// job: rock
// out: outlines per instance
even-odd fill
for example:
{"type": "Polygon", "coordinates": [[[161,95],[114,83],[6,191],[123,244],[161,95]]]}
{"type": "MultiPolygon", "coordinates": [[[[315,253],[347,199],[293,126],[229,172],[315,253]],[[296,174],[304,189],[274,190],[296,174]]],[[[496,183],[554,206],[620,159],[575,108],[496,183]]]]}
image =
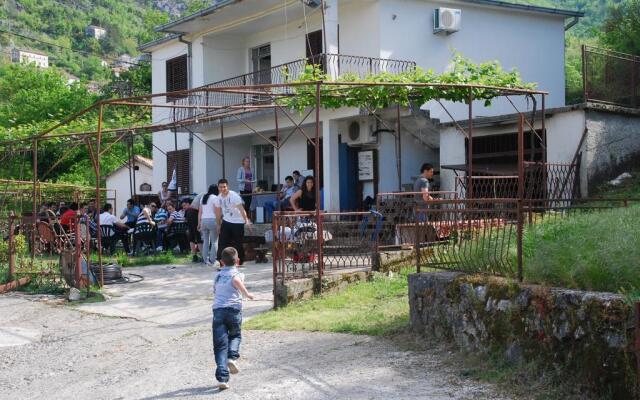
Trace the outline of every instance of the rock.
{"type": "Polygon", "coordinates": [[[486,300],[486,294],[487,290],[486,286],[478,286],[474,289],[475,293],[476,297],[477,297],[478,301],[483,302],[486,300]]]}
{"type": "Polygon", "coordinates": [[[569,330],[569,322],[565,319],[563,323],[562,321],[559,325],[557,324],[553,326],[553,334],[558,340],[562,340],[567,337],[569,330]]]}
{"type": "Polygon", "coordinates": [[[79,290],[75,288],[71,288],[69,292],[68,299],[70,301],[79,301],[81,298],[81,294],[79,290]]]}
{"type": "Polygon", "coordinates": [[[626,340],[623,336],[618,333],[613,332],[609,332],[605,334],[605,339],[607,343],[610,348],[623,348],[625,345],[626,340]]]}
{"type": "Polygon", "coordinates": [[[618,186],[623,183],[623,181],[632,177],[632,176],[630,173],[626,172],[624,172],[614,179],[610,181],[609,182],[610,185],[614,186],[618,186]]]}
{"type": "Polygon", "coordinates": [[[509,363],[514,364],[520,364],[524,361],[523,356],[522,349],[518,343],[519,342],[512,342],[508,347],[505,352],[505,357],[509,363]]]}
{"type": "Polygon", "coordinates": [[[506,312],[511,306],[512,302],[509,300],[500,300],[497,305],[496,307],[499,311],[506,312]]]}

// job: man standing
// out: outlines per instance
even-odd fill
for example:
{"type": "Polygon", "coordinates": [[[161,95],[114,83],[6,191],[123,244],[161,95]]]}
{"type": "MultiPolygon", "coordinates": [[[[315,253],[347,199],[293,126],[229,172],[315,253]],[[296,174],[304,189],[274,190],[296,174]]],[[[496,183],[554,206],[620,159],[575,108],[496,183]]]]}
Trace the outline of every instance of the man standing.
{"type": "Polygon", "coordinates": [[[265,205],[266,217],[267,221],[272,221],[272,215],[274,210],[282,210],[290,207],[290,198],[296,190],[294,186],[294,178],[291,176],[287,176],[285,179],[285,184],[278,194],[278,200],[267,202],[265,205]]]}
{"type": "Polygon", "coordinates": [[[416,195],[416,200],[422,198],[425,202],[433,199],[429,193],[430,191],[430,182],[429,180],[433,178],[434,173],[434,169],[432,164],[428,163],[424,163],[421,167],[421,173],[414,183],[414,192],[420,192],[422,195],[416,195]]]}
{"type": "Polygon", "coordinates": [[[222,221],[222,223],[217,225],[219,235],[218,242],[217,260],[220,261],[222,250],[228,247],[232,247],[236,249],[239,255],[240,265],[244,263],[244,251],[243,247],[244,237],[244,225],[252,225],[248,217],[244,208],[242,199],[238,193],[230,190],[229,189],[227,180],[223,178],[218,181],[219,196],[219,202],[220,206],[215,208],[216,218],[217,221],[222,221]]]}

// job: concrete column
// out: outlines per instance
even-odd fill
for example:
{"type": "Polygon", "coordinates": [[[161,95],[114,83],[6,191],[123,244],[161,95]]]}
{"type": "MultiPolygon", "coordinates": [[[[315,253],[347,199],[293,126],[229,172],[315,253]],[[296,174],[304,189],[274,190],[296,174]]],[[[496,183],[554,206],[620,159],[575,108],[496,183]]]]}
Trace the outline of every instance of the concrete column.
{"type": "MultiPolygon", "coordinates": [[[[338,37],[338,0],[324,0],[325,8],[325,31],[323,40],[326,40],[324,48],[325,53],[334,54],[339,54],[338,37]]],[[[339,74],[338,68],[339,66],[338,60],[329,60],[328,65],[328,70],[327,72],[332,79],[336,79],[339,74]]]]}
{"type": "Polygon", "coordinates": [[[191,82],[192,88],[195,88],[204,85],[204,48],[203,37],[199,37],[194,39],[192,45],[192,73],[191,82]]]}
{"type": "Polygon", "coordinates": [[[322,126],[323,151],[324,209],[328,211],[339,211],[340,204],[339,181],[339,149],[338,122],[335,120],[323,121],[322,126]]]}
{"type": "Polygon", "coordinates": [[[199,140],[195,139],[193,140],[192,155],[192,188],[194,192],[199,193],[206,191],[210,183],[209,178],[208,158],[213,157],[213,152],[206,147],[206,145],[199,140]]]}

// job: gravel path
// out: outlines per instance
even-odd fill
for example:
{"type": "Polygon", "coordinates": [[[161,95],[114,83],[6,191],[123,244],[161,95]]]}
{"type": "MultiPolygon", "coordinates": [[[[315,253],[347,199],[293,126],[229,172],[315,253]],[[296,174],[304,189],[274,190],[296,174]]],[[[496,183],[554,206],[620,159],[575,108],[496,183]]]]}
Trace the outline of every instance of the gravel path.
{"type": "MultiPolygon", "coordinates": [[[[0,298],[0,399],[204,399],[208,398],[231,399],[499,399],[492,386],[462,379],[454,368],[446,363],[445,351],[406,351],[392,341],[364,336],[320,333],[243,331],[241,373],[231,377],[232,390],[218,392],[215,386],[210,327],[210,297],[210,272],[201,267],[159,267],[135,268],[135,272],[145,276],[144,283],[119,286],[108,290],[114,297],[107,302],[70,308],[51,298],[9,294],[0,298]],[[181,277],[178,285],[167,286],[166,278],[170,274],[181,277]],[[151,301],[149,309],[141,305],[151,301]]],[[[270,288],[268,266],[246,268],[248,286],[258,293],[263,302],[247,303],[247,315],[264,310],[270,288]]]]}

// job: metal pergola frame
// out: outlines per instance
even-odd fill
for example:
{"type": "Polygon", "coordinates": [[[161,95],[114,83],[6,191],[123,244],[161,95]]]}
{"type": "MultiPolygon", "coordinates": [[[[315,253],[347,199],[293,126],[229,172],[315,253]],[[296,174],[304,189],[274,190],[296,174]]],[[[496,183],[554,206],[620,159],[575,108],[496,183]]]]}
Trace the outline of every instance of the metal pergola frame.
{"type": "MultiPolygon", "coordinates": [[[[33,136],[26,138],[0,141],[0,150],[15,151],[16,146],[22,147],[20,151],[30,151],[33,156],[33,190],[35,199],[39,180],[37,151],[39,144],[54,139],[65,138],[76,142],[72,148],[85,144],[96,176],[95,194],[96,208],[101,204],[101,180],[100,157],[119,141],[142,134],[163,131],[172,131],[175,137],[179,128],[189,131],[191,126],[216,121],[220,122],[222,151],[215,150],[197,135],[193,135],[221,156],[224,176],[225,155],[224,150],[224,119],[236,119],[249,130],[261,137],[275,148],[279,160],[279,151],[289,138],[298,131],[315,148],[315,174],[320,175],[320,112],[322,98],[328,96],[340,96],[342,91],[357,87],[404,87],[407,91],[423,88],[467,90],[468,123],[465,130],[455,119],[440,99],[435,99],[453,121],[456,127],[468,140],[467,169],[472,172],[473,156],[473,89],[490,90],[493,98],[506,97],[517,112],[524,117],[524,112],[519,110],[509,96],[527,96],[537,102],[536,95],[541,97],[542,129],[544,133],[545,126],[545,99],[547,92],[535,90],[467,84],[421,83],[383,83],[310,81],[278,84],[263,84],[247,86],[207,87],[99,101],[86,109],[76,113],[33,136]],[[104,128],[104,113],[106,108],[119,106],[159,109],[170,109],[174,115],[177,109],[195,110],[192,116],[170,122],[115,128],[104,128]],[[291,113],[276,100],[297,95],[295,89],[304,88],[315,93],[315,104],[309,107],[301,121],[297,123],[291,113]],[[271,140],[249,125],[243,117],[248,114],[273,109],[276,140],[271,140]],[[97,129],[92,131],[59,133],[58,130],[73,121],[97,110],[97,129]],[[226,104],[208,104],[210,93],[243,97],[245,102],[226,104]],[[283,114],[293,125],[291,130],[281,143],[280,138],[280,128],[278,113],[283,114]],[[207,105],[177,104],[176,99],[190,99],[207,95],[207,105]],[[314,134],[309,136],[301,125],[315,112],[314,134]]],[[[396,126],[392,128],[365,104],[361,104],[392,133],[396,142],[396,157],[399,179],[401,174],[401,142],[400,103],[396,105],[396,126]]],[[[317,230],[322,231],[322,219],[320,215],[320,184],[315,184],[317,230]]],[[[102,247],[101,230],[97,229],[97,236],[99,264],[102,271],[102,247]]],[[[535,105],[530,123],[526,118],[521,118],[533,133],[537,134],[533,126],[536,112],[535,105]]],[[[524,180],[523,157],[519,163],[519,177],[524,180]]],[[[473,195],[472,180],[469,179],[467,190],[469,198],[473,195]]],[[[546,144],[544,135],[541,140],[546,158],[546,144]]],[[[318,258],[322,264],[322,247],[320,246],[318,258]]],[[[33,214],[37,213],[35,200],[33,214]]],[[[101,273],[100,284],[105,283],[101,273]]],[[[319,266],[320,279],[323,269],[319,266]]],[[[523,134],[522,122],[519,134],[523,134]]],[[[100,225],[99,214],[96,224],[100,225]]],[[[130,159],[129,168],[134,164],[130,159]]],[[[280,176],[279,163],[277,175],[280,176]]]]}

